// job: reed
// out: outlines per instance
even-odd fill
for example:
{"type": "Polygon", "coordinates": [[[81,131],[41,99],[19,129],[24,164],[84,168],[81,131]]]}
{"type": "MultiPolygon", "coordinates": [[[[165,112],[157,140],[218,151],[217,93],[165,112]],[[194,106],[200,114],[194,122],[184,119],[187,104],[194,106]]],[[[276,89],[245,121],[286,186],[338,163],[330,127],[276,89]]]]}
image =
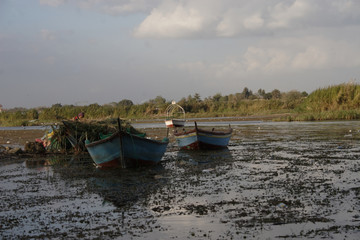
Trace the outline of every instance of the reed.
{"type": "MultiPolygon", "coordinates": [[[[337,111],[348,110],[352,110],[356,109],[360,107],[360,85],[352,83],[345,83],[343,84],[337,85],[319,89],[311,93],[304,102],[304,106],[306,111],[315,112],[321,112],[336,111],[342,117],[343,113],[337,111]]],[[[345,115],[350,115],[353,113],[347,113],[345,115]]]]}
{"type": "MultiPolygon", "coordinates": [[[[187,117],[208,117],[231,116],[267,115],[280,114],[287,114],[285,118],[279,118],[285,121],[291,120],[304,121],[346,119],[359,119],[360,97],[360,85],[353,83],[345,83],[318,89],[313,92],[308,96],[306,92],[292,91],[281,93],[277,90],[270,93],[261,90],[258,95],[252,93],[252,91],[247,89],[241,93],[237,93],[224,96],[218,93],[211,97],[201,100],[199,93],[182,99],[177,103],[182,106],[185,110],[187,117]]],[[[55,104],[51,108],[25,109],[17,109],[0,113],[0,122],[2,126],[14,126],[34,124],[34,120],[38,120],[38,123],[52,123],[72,119],[80,112],[84,112],[86,120],[96,120],[121,117],[127,119],[166,119],[165,108],[171,103],[159,96],[142,104],[134,104],[129,100],[123,100],[118,103],[114,103],[102,105],[96,104],[91,104],[87,106],[79,106],[55,104]]]]}

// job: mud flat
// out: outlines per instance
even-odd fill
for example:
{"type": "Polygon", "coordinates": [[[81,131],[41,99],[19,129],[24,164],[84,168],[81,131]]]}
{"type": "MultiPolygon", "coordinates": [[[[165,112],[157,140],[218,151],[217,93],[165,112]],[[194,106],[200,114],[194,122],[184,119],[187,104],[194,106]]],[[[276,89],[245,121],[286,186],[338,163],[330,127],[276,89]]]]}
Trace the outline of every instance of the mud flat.
{"type": "Polygon", "coordinates": [[[358,183],[360,167],[360,125],[356,122],[290,123],[262,123],[232,126],[235,130],[229,148],[222,151],[200,152],[176,151],[176,145],[172,142],[160,165],[151,168],[112,170],[105,171],[95,168],[87,155],[77,156],[36,156],[29,158],[0,155],[0,236],[4,239],[42,239],[46,238],[69,239],[264,239],[358,239],[360,235],[360,188],[358,183]]]}
{"type": "Polygon", "coordinates": [[[0,130],[0,145],[11,144],[24,146],[26,142],[31,142],[35,141],[36,138],[40,138],[44,136],[45,130],[0,130]]]}

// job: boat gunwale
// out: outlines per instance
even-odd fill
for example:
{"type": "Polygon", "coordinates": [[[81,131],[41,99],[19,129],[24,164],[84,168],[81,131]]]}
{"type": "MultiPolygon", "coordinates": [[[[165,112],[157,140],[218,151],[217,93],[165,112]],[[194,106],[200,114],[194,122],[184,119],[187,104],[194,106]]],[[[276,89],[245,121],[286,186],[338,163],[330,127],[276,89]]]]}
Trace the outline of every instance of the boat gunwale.
{"type": "Polygon", "coordinates": [[[232,133],[234,129],[230,128],[228,130],[222,131],[212,131],[199,128],[195,128],[193,129],[188,131],[176,133],[173,134],[178,137],[190,134],[195,132],[208,134],[213,135],[220,135],[220,136],[224,135],[228,135],[232,133]]]}
{"type": "Polygon", "coordinates": [[[107,138],[92,142],[88,144],[85,144],[86,147],[93,147],[98,145],[104,143],[108,142],[119,136],[123,135],[127,135],[132,138],[136,138],[142,141],[145,141],[153,143],[160,145],[168,144],[169,142],[169,140],[165,141],[161,141],[147,138],[146,137],[142,137],[122,131],[120,132],[118,131],[108,137],[107,138]]]}
{"type": "Polygon", "coordinates": [[[123,134],[128,135],[133,138],[138,138],[140,140],[149,142],[154,143],[160,145],[168,144],[169,142],[169,140],[165,141],[161,141],[153,139],[145,138],[147,137],[142,137],[132,134],[122,131],[121,132],[122,136],[123,134]]]}
{"type": "Polygon", "coordinates": [[[114,133],[110,136],[106,138],[98,140],[99,141],[95,141],[88,144],[85,144],[85,147],[92,147],[108,142],[119,136],[120,136],[118,131],[114,133]]]}

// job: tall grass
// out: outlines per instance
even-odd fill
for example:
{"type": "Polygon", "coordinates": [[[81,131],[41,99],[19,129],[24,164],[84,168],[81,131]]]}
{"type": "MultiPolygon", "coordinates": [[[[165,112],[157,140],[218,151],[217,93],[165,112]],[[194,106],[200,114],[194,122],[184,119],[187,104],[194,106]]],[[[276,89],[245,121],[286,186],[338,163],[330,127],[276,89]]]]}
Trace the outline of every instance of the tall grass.
{"type": "Polygon", "coordinates": [[[345,83],[338,85],[334,86],[330,86],[326,88],[319,89],[311,93],[304,102],[304,109],[307,111],[319,112],[347,110],[352,110],[360,108],[360,85],[352,83],[345,83]]]}
{"type": "MultiPolygon", "coordinates": [[[[183,106],[186,112],[186,117],[205,117],[238,116],[263,115],[282,114],[279,120],[286,121],[342,120],[347,120],[360,119],[360,85],[352,83],[341,84],[322,88],[316,90],[306,97],[298,91],[291,91],[269,99],[265,99],[254,95],[250,98],[243,98],[238,94],[231,94],[227,96],[216,95],[202,100],[190,96],[181,100],[179,104],[183,106]]],[[[164,98],[163,101],[150,100],[142,104],[120,104],[122,101],[118,103],[103,105],[93,104],[86,106],[77,106],[56,104],[49,108],[32,109],[28,110],[24,109],[10,112],[8,111],[0,113],[0,125],[24,125],[35,124],[32,120],[39,120],[36,122],[50,122],[59,121],[63,119],[71,119],[80,112],[85,112],[85,119],[94,120],[119,117],[130,119],[143,118],[150,119],[166,117],[165,109],[170,102],[166,102],[164,98]]]]}

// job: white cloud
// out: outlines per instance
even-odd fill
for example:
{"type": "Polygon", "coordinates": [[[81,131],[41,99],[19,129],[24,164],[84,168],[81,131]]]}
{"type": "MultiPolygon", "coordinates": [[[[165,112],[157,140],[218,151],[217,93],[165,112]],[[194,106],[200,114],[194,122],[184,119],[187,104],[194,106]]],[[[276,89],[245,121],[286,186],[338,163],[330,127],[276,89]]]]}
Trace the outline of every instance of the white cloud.
{"type": "Polygon", "coordinates": [[[355,43],[351,44],[341,41],[330,40],[323,37],[316,36],[314,37],[305,37],[301,39],[297,38],[287,38],[271,41],[270,41],[267,46],[265,42],[258,46],[250,47],[243,57],[246,61],[246,68],[249,71],[276,72],[286,72],[290,71],[294,72],[298,71],[315,69],[320,70],[338,68],[360,67],[360,47],[355,43]]]}
{"type": "Polygon", "coordinates": [[[292,3],[292,5],[290,1],[282,1],[277,4],[273,8],[269,7],[270,19],[267,25],[271,28],[284,28],[291,27],[291,24],[293,20],[301,19],[306,17],[310,12],[312,8],[311,4],[306,1],[308,0],[296,0],[292,3]]]}
{"type": "Polygon", "coordinates": [[[265,20],[260,12],[253,12],[245,13],[242,9],[238,8],[232,8],[223,13],[220,18],[221,19],[215,27],[217,36],[222,37],[230,37],[237,36],[239,33],[263,31],[264,29],[265,20]]]}
{"type": "Polygon", "coordinates": [[[262,0],[254,0],[254,1],[242,0],[130,0],[39,0],[40,4],[44,4],[55,7],[64,4],[74,4],[80,8],[96,11],[115,16],[119,15],[139,12],[148,14],[135,30],[134,35],[140,38],[171,38],[222,37],[233,37],[252,34],[264,34],[272,33],[279,29],[290,31],[303,28],[312,28],[325,25],[331,27],[335,25],[360,24],[360,1],[356,0],[262,0]]]}
{"type": "Polygon", "coordinates": [[[274,47],[267,48],[255,47],[249,47],[247,51],[243,57],[243,61],[244,69],[248,72],[254,72],[258,71],[271,73],[274,72],[283,71],[288,69],[288,65],[291,60],[291,54],[285,50],[280,48],[274,47]]]}
{"type": "Polygon", "coordinates": [[[193,34],[202,30],[204,23],[204,19],[198,9],[194,8],[187,8],[181,5],[177,5],[173,10],[168,12],[164,12],[158,9],[154,9],[149,17],[144,20],[139,27],[135,31],[135,36],[140,37],[158,37],[156,36],[173,38],[180,37],[185,37],[193,34]]]}
{"type": "Polygon", "coordinates": [[[212,33],[212,37],[232,37],[244,34],[272,33],[274,30],[283,29],[290,31],[303,28],[312,28],[327,25],[332,28],[335,23],[347,24],[349,22],[360,24],[360,1],[350,0],[344,0],[340,1],[334,0],[325,1],[315,0],[278,0],[270,1],[266,0],[248,1],[240,0],[236,1],[232,0],[226,0],[218,1],[214,0],[202,1],[180,0],[173,0],[165,2],[171,2],[173,8],[163,7],[168,5],[162,4],[154,7],[152,11],[136,30],[135,36],[141,37],[174,38],[203,36],[212,33]],[[216,8],[208,7],[216,3],[216,8]],[[204,4],[197,4],[200,2],[204,4]]]}
{"type": "Polygon", "coordinates": [[[190,72],[206,72],[206,75],[215,76],[220,79],[234,79],[252,74],[267,74],[293,73],[295,74],[303,71],[316,70],[331,70],[335,68],[345,68],[360,67],[360,47],[356,43],[350,44],[340,41],[327,40],[322,37],[307,37],[302,39],[294,38],[287,38],[280,40],[267,40],[257,45],[249,46],[244,54],[235,60],[234,59],[220,63],[209,63],[201,62],[182,64],[181,69],[185,69],[190,72]]]}
{"type": "Polygon", "coordinates": [[[216,32],[218,36],[225,37],[230,37],[235,35],[241,30],[242,26],[242,22],[243,20],[241,15],[236,12],[239,12],[235,9],[229,9],[229,10],[225,12],[221,18],[221,21],[217,24],[216,28],[216,32]]]}
{"type": "MultiPolygon", "coordinates": [[[[291,65],[290,66],[294,69],[299,70],[304,69],[302,70],[315,69],[322,69],[328,66],[331,62],[331,60],[328,52],[327,49],[324,49],[318,46],[309,46],[301,52],[300,52],[295,56],[292,57],[291,65]]],[[[338,64],[342,64],[344,63],[340,63],[338,64]]]]}
{"type": "Polygon", "coordinates": [[[264,19],[262,18],[260,14],[256,13],[255,14],[246,18],[245,18],[243,23],[245,28],[248,29],[258,29],[262,27],[263,27],[264,23],[264,19]]]}

